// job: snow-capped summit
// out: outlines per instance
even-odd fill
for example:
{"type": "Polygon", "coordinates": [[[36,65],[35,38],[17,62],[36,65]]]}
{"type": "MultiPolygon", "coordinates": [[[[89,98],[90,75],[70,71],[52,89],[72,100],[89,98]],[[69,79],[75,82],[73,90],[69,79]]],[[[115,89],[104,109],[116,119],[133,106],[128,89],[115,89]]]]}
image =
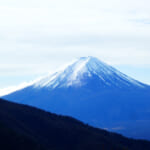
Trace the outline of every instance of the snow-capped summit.
{"type": "Polygon", "coordinates": [[[47,87],[52,88],[61,87],[65,87],[76,86],[76,87],[80,86],[85,85],[88,83],[88,79],[92,79],[97,78],[98,82],[99,82],[99,86],[109,86],[109,87],[113,86],[123,88],[121,87],[132,86],[144,87],[144,84],[141,83],[125,75],[114,68],[110,66],[96,58],[91,56],[87,56],[89,57],[82,57],[80,58],[63,70],[61,70],[51,75],[47,76],[43,78],[37,82],[32,85],[36,88],[47,87]]]}

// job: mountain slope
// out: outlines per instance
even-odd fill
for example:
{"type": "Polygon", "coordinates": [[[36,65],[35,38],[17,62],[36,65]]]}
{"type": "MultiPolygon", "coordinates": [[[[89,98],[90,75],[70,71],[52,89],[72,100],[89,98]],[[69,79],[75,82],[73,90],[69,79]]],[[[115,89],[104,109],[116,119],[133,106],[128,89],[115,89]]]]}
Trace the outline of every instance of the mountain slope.
{"type": "Polygon", "coordinates": [[[14,149],[17,150],[22,150],[26,149],[31,150],[64,150],[90,150],[92,149],[97,150],[101,149],[122,150],[150,150],[150,142],[146,141],[128,139],[120,135],[91,127],[80,122],[72,118],[68,117],[59,116],[54,114],[48,113],[38,109],[26,106],[8,102],[0,99],[0,141],[1,149],[10,150],[14,149]]]}
{"type": "Polygon", "coordinates": [[[129,137],[139,138],[150,139],[150,131],[149,127],[150,123],[150,87],[138,81],[131,78],[120,72],[114,68],[100,61],[96,58],[92,57],[82,57],[74,63],[69,66],[65,69],[43,78],[36,82],[31,85],[3,97],[14,102],[31,105],[45,110],[60,114],[67,115],[74,117],[78,119],[96,127],[106,128],[106,129],[117,132],[129,137]]]}

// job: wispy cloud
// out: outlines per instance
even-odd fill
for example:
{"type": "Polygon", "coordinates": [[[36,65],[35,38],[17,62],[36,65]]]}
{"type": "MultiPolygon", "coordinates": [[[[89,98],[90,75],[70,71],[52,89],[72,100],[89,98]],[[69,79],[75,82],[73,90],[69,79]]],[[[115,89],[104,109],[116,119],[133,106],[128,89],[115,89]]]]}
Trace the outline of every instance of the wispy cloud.
{"type": "Polygon", "coordinates": [[[10,75],[10,77],[15,74],[22,76],[31,74],[35,74],[49,71],[54,69],[64,63],[66,63],[75,58],[82,56],[86,56],[90,55],[95,56],[111,64],[118,64],[122,65],[126,64],[133,65],[150,65],[150,46],[149,42],[150,36],[150,27],[149,23],[150,11],[149,7],[150,1],[146,0],[129,0],[125,1],[121,0],[107,0],[103,1],[95,0],[78,0],[74,1],[66,0],[50,0],[28,0],[24,1],[14,0],[13,2],[10,0],[0,0],[0,18],[1,22],[0,27],[0,73],[4,75],[10,75]]]}
{"type": "Polygon", "coordinates": [[[0,96],[3,96],[18,90],[23,88],[31,84],[32,83],[28,83],[24,82],[24,83],[19,84],[21,85],[13,86],[8,86],[10,87],[0,89],[0,96]]]}

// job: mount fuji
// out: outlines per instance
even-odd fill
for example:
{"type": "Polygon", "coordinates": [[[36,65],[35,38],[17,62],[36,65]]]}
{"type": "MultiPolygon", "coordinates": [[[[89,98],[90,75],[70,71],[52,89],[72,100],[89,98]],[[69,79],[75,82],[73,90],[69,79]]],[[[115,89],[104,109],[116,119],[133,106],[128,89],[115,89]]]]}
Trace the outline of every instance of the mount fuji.
{"type": "Polygon", "coordinates": [[[22,89],[16,91],[7,95],[3,96],[4,99],[15,102],[29,105],[37,107],[47,111],[53,112],[58,114],[67,115],[74,117],[78,119],[96,127],[100,127],[114,132],[120,133],[126,136],[136,138],[150,139],[150,86],[142,83],[122,73],[116,69],[110,66],[94,57],[82,57],[64,69],[42,78],[41,79],[22,89]]]}

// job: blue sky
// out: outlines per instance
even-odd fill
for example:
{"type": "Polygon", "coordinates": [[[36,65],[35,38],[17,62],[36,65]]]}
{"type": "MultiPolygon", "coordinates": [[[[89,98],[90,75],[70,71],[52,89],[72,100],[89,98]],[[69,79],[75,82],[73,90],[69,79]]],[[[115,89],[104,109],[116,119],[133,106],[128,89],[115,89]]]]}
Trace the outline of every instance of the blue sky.
{"type": "Polygon", "coordinates": [[[13,85],[17,85],[25,81],[29,81],[39,76],[52,71],[64,64],[68,63],[73,59],[83,56],[94,56],[111,65],[116,67],[123,72],[143,82],[150,84],[150,41],[149,43],[150,35],[150,8],[149,10],[150,1],[146,0],[104,0],[106,1],[98,0],[78,0],[74,1],[66,0],[28,0],[24,1],[14,0],[0,0],[0,21],[1,19],[0,29],[0,88],[5,88],[13,85]]]}

